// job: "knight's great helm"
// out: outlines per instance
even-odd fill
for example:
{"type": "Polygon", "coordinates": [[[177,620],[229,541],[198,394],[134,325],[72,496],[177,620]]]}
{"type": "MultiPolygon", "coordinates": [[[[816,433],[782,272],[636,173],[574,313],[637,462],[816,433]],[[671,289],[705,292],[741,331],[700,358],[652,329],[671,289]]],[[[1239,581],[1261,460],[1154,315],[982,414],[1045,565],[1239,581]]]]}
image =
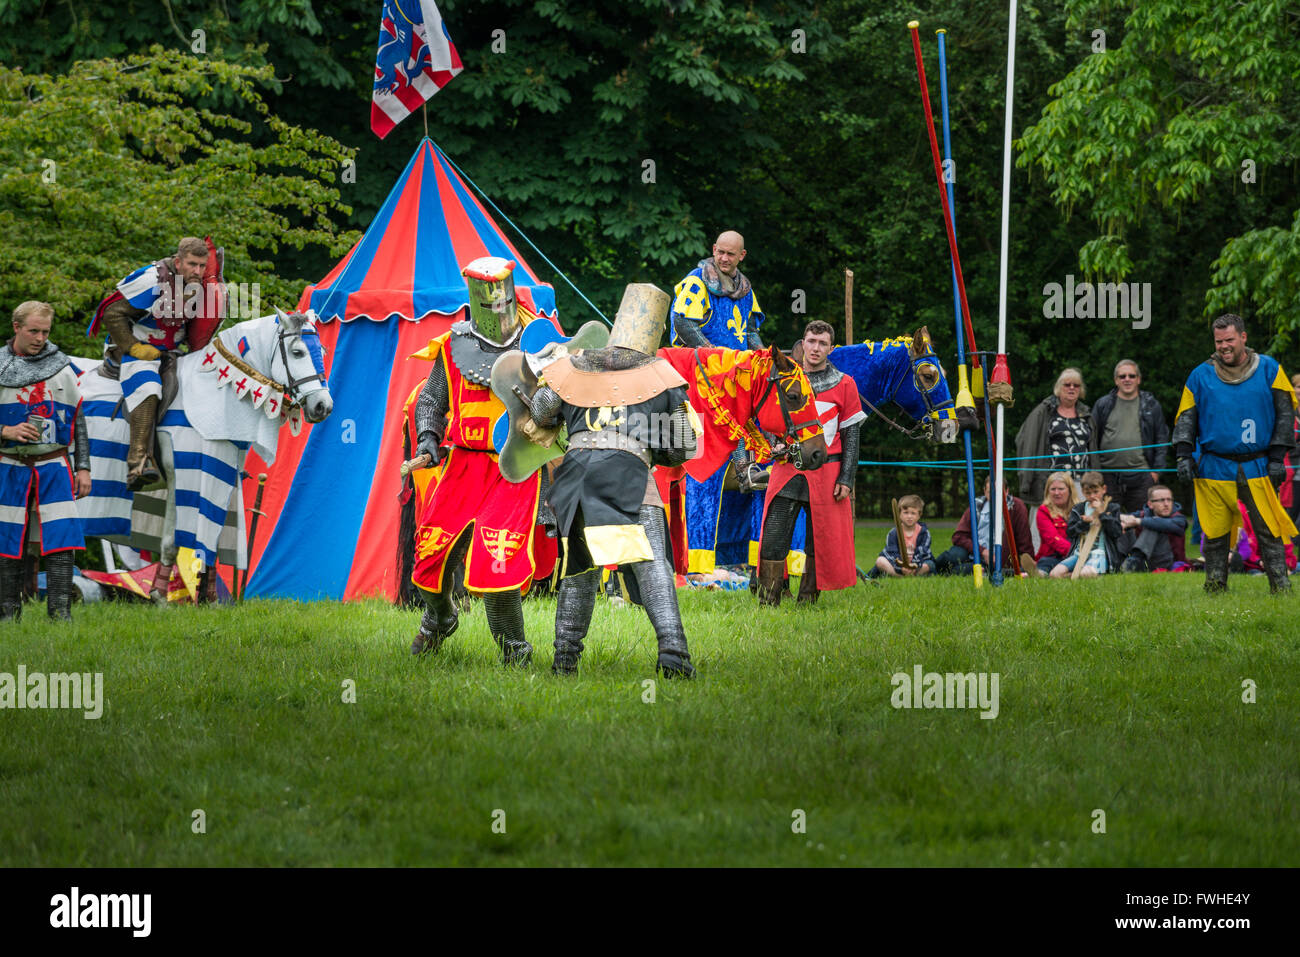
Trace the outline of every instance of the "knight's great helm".
{"type": "Polygon", "coordinates": [[[672,298],[668,293],[649,283],[635,283],[627,285],[610,334],[607,346],[628,348],[651,356],[655,355],[661,341],[672,298]]]}
{"type": "Polygon", "coordinates": [[[473,332],[482,339],[495,345],[505,345],[514,339],[520,328],[512,273],[517,263],[498,257],[483,257],[472,261],[463,268],[462,275],[466,278],[469,298],[470,325],[473,332]]]}

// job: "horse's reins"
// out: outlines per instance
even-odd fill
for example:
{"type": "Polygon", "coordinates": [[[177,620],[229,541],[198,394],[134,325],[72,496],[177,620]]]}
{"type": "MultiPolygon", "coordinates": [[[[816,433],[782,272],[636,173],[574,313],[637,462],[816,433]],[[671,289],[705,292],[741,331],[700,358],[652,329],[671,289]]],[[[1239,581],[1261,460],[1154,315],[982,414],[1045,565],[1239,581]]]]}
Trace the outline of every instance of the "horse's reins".
{"type": "MultiPolygon", "coordinates": [[[[931,421],[936,409],[929,395],[930,389],[917,389],[926,407],[926,417],[915,421],[916,425],[909,429],[894,421],[859,391],[860,401],[883,421],[909,438],[928,437],[933,434],[933,425],[931,421]]],[[[915,376],[915,367],[918,362],[937,357],[931,352],[909,359],[909,365],[898,378],[889,392],[886,401],[894,401],[895,396],[909,371],[915,376]]],[[[901,410],[906,414],[906,410],[901,410]]]]}
{"type": "MultiPolygon", "coordinates": [[[[322,374],[314,372],[312,375],[301,378],[293,378],[291,372],[285,343],[287,328],[283,324],[277,334],[277,344],[279,352],[286,375],[289,379],[286,389],[297,404],[298,402],[298,386],[315,381],[320,381],[324,386],[324,378],[322,374]]],[[[309,331],[300,330],[297,334],[300,339],[310,335],[320,337],[314,329],[309,331]]]]}

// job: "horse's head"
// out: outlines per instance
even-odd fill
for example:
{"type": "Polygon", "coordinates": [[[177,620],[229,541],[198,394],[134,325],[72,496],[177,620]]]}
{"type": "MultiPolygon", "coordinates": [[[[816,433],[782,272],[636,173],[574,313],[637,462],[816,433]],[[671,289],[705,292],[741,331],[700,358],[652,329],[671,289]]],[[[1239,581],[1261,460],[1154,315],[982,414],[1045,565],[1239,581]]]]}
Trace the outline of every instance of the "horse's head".
{"type": "Polygon", "coordinates": [[[803,369],[774,345],[768,351],[756,353],[756,373],[762,369],[761,356],[769,356],[768,371],[765,383],[755,382],[762,389],[755,403],[754,416],[761,428],[770,433],[783,437],[785,444],[793,449],[792,463],[799,469],[815,470],[825,463],[828,453],[822,424],[818,417],[813,389],[803,369]],[[774,394],[778,402],[769,401],[774,394]]]}
{"type": "Polygon", "coordinates": [[[324,420],[332,411],[332,397],[328,389],[324,367],[324,352],[315,325],[315,314],[297,312],[286,314],[277,308],[276,317],[275,349],[271,364],[271,377],[279,379],[282,372],[289,397],[301,407],[307,422],[316,423],[324,420]]]}
{"type": "Polygon", "coordinates": [[[933,441],[952,443],[957,439],[958,427],[953,401],[942,366],[934,352],[927,327],[923,326],[913,334],[909,348],[911,374],[904,377],[893,397],[895,402],[925,427],[925,435],[933,441]]]}

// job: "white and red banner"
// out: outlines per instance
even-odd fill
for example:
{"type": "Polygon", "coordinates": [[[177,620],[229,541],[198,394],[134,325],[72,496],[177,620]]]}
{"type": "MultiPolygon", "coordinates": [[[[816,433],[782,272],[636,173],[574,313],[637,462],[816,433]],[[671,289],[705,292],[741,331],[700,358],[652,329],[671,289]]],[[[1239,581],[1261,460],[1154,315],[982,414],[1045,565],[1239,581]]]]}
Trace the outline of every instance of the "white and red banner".
{"type": "Polygon", "coordinates": [[[381,139],[464,69],[434,0],[384,0],[377,49],[371,116],[372,131],[381,139]]]}

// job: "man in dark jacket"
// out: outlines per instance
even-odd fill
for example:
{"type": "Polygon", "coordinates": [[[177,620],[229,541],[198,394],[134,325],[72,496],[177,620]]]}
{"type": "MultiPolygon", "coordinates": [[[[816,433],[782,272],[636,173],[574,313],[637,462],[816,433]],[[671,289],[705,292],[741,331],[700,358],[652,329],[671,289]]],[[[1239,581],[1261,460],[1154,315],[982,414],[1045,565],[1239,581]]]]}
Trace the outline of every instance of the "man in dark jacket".
{"type": "MultiPolygon", "coordinates": [[[[967,574],[972,570],[975,545],[971,533],[971,512],[967,507],[952,535],[953,546],[935,559],[936,571],[940,574],[967,574]]],[[[1011,556],[1017,547],[1022,554],[1032,551],[1028,509],[1022,500],[1007,493],[1006,498],[1011,521],[1009,529],[1004,523],[1003,530],[1002,567],[1005,571],[1013,568],[1011,556]],[[1014,542],[1008,532],[1014,533],[1014,542]]],[[[976,506],[979,512],[979,550],[980,562],[986,569],[990,567],[991,511],[989,507],[990,491],[989,482],[986,477],[983,495],[976,498],[976,506]]],[[[1032,559],[1026,554],[1021,559],[1022,569],[1027,571],[1033,568],[1032,559]]]]}
{"type": "Polygon", "coordinates": [[[1127,556],[1121,566],[1123,571],[1151,571],[1171,568],[1173,564],[1185,562],[1185,537],[1187,521],[1168,486],[1154,485],[1148,490],[1148,505],[1139,511],[1121,516],[1121,523],[1125,531],[1119,549],[1127,556]]]}
{"type": "Polygon", "coordinates": [[[1151,393],[1140,391],[1141,375],[1136,361],[1124,359],[1117,364],[1114,372],[1116,388],[1098,400],[1092,410],[1091,450],[1095,453],[1093,463],[1095,467],[1106,471],[1108,486],[1124,512],[1134,512],[1144,508],[1148,498],[1148,489],[1159,480],[1158,470],[1165,467],[1170,433],[1160,404],[1151,393]]]}

